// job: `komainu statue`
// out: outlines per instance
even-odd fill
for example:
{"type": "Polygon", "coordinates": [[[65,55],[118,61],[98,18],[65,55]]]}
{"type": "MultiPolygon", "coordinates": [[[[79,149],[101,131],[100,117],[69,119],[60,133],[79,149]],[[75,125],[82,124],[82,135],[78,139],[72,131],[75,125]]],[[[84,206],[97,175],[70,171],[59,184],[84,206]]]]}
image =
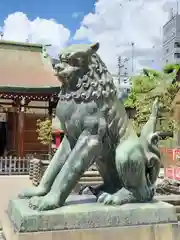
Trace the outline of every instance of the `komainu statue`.
{"type": "Polygon", "coordinates": [[[40,211],[54,209],[63,205],[84,172],[95,162],[103,180],[103,184],[93,189],[94,193],[97,197],[98,202],[106,204],[121,204],[135,202],[143,202],[150,201],[154,195],[154,184],[158,176],[160,165],[160,153],[157,146],[158,140],[158,136],[155,130],[156,122],[158,111],[158,100],[156,99],[152,107],[152,112],[139,137],[135,133],[127,116],[124,106],[117,96],[115,86],[111,75],[108,71],[106,66],[97,53],[99,47],[98,43],[90,45],[73,45],[62,50],[59,56],[59,62],[55,67],[55,71],[61,83],[61,91],[59,95],[59,101],[57,105],[56,114],[62,124],[65,136],[44,174],[38,187],[33,187],[24,191],[18,196],[21,198],[29,198],[29,207],[40,211]]]}

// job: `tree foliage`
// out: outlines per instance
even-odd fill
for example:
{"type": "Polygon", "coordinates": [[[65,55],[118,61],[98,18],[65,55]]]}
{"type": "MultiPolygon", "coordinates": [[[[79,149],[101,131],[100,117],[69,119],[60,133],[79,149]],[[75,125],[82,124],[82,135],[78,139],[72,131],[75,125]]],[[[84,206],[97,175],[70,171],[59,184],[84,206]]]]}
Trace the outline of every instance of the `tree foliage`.
{"type": "Polygon", "coordinates": [[[169,64],[165,65],[165,66],[163,70],[164,73],[168,74],[174,72],[172,71],[178,72],[180,68],[180,65],[178,64],[169,64]]]}
{"type": "Polygon", "coordinates": [[[132,88],[130,93],[128,97],[125,101],[124,103],[126,107],[136,108],[137,102],[139,100],[141,100],[142,95],[149,92],[155,88],[161,80],[161,78],[160,73],[154,70],[148,69],[143,69],[141,74],[138,75],[131,78],[130,80],[132,83],[132,88]]]}
{"type": "MultiPolygon", "coordinates": [[[[171,108],[172,102],[177,92],[177,89],[179,89],[178,83],[174,83],[167,87],[166,91],[162,91],[162,93],[158,95],[160,104],[160,108],[157,126],[157,130],[159,131],[170,132],[174,130],[175,126],[174,120],[171,117],[171,108]]],[[[136,114],[133,120],[133,123],[138,133],[140,130],[144,124],[148,119],[149,115],[151,111],[151,107],[154,100],[155,96],[147,95],[146,93],[140,100],[140,98],[136,100],[135,104],[136,110],[136,114]]]]}
{"type": "Polygon", "coordinates": [[[161,75],[161,73],[155,70],[151,69],[144,68],[142,71],[143,73],[143,75],[150,77],[160,77],[161,75]]]}
{"type": "Polygon", "coordinates": [[[133,120],[133,123],[138,134],[144,124],[148,119],[150,113],[153,100],[158,96],[160,103],[160,112],[157,127],[159,131],[173,131],[175,127],[175,123],[171,116],[171,105],[173,100],[179,89],[179,82],[173,82],[173,78],[174,80],[178,69],[179,69],[177,65],[171,66],[172,71],[170,71],[170,66],[166,66],[163,72],[158,72],[154,70],[148,69],[144,69],[139,75],[134,77],[131,79],[132,83],[132,90],[128,98],[124,102],[126,107],[135,108],[136,110],[136,114],[133,120]]]}
{"type": "Polygon", "coordinates": [[[38,119],[37,122],[37,130],[36,130],[38,134],[38,140],[40,140],[40,142],[44,145],[49,145],[52,141],[52,124],[51,119],[50,121],[47,117],[47,119],[43,120],[38,119]]]}

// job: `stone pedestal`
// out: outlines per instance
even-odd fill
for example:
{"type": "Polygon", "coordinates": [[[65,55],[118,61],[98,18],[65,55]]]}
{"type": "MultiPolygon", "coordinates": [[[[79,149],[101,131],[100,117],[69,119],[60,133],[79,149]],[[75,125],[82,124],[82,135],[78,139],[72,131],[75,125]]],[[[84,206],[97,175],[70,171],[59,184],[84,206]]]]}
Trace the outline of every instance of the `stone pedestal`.
{"type": "Polygon", "coordinates": [[[115,240],[124,239],[128,240],[132,239],[145,240],[143,239],[152,240],[164,239],[171,240],[176,240],[178,228],[176,213],[174,206],[164,202],[154,201],[150,203],[138,204],[129,204],[121,206],[105,206],[101,204],[95,203],[93,198],[89,196],[83,196],[71,195],[65,206],[55,210],[39,212],[32,210],[28,207],[28,200],[23,200],[19,199],[10,201],[7,211],[6,217],[3,221],[3,230],[6,240],[55,240],[63,239],[70,240],[87,240],[91,239],[96,240],[103,240],[108,239],[115,240]]]}

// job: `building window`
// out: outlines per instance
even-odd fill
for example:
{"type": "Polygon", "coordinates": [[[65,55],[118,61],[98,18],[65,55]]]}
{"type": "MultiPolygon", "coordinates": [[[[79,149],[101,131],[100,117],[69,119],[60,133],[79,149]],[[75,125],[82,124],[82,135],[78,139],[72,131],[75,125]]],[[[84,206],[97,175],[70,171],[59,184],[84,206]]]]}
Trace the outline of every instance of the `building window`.
{"type": "Polygon", "coordinates": [[[180,58],[180,53],[175,53],[174,56],[176,58],[180,58]]]}
{"type": "Polygon", "coordinates": [[[175,48],[180,48],[180,42],[175,42],[174,45],[175,48]]]}
{"type": "Polygon", "coordinates": [[[166,58],[166,63],[168,63],[168,60],[166,58]]]}
{"type": "Polygon", "coordinates": [[[167,48],[166,51],[167,54],[169,52],[169,48],[167,48]]]}

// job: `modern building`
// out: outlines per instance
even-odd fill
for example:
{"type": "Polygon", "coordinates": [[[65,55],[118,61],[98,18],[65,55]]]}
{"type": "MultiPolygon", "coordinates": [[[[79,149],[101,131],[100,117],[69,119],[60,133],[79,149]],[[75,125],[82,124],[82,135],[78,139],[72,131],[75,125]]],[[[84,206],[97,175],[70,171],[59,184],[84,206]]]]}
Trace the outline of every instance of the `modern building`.
{"type": "Polygon", "coordinates": [[[180,16],[178,13],[176,14],[173,13],[173,9],[171,12],[169,21],[163,26],[163,65],[168,64],[173,64],[175,63],[180,64],[180,16]]]}

